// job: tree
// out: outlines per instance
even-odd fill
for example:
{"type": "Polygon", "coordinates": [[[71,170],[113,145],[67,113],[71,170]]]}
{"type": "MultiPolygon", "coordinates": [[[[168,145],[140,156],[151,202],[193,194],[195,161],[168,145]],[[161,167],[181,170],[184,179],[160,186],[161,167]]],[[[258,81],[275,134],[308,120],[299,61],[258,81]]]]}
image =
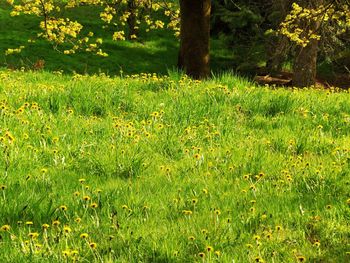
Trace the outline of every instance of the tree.
{"type": "MultiPolygon", "coordinates": [[[[104,40],[93,38],[95,32],[91,32],[87,35],[82,35],[83,26],[77,21],[72,21],[64,17],[62,10],[69,8],[79,8],[81,4],[97,6],[96,11],[100,12],[100,17],[107,27],[114,29],[113,38],[115,40],[136,39],[141,24],[146,25],[146,31],[153,29],[159,29],[165,27],[165,22],[158,19],[161,13],[168,17],[167,27],[174,30],[176,35],[178,35],[179,15],[181,12],[181,22],[180,47],[178,65],[183,70],[190,76],[197,79],[208,77],[210,72],[209,63],[209,48],[210,18],[211,0],[180,0],[180,12],[176,9],[177,6],[176,1],[150,0],[69,0],[65,1],[59,0],[8,0],[6,1],[13,6],[12,16],[25,14],[34,15],[41,18],[40,28],[43,32],[38,35],[54,44],[55,48],[59,50],[61,47],[63,54],[73,54],[79,50],[83,50],[94,53],[101,56],[109,56],[99,47],[104,40]]],[[[20,49],[10,49],[9,53],[20,52],[20,49]]]]}
{"type": "Polygon", "coordinates": [[[317,65],[317,61],[320,41],[322,41],[330,35],[321,34],[330,27],[332,28],[331,37],[335,37],[340,34],[346,32],[350,26],[350,14],[349,3],[345,0],[308,0],[306,1],[299,1],[300,5],[297,3],[293,3],[291,12],[287,15],[285,20],[281,24],[281,28],[280,33],[286,36],[292,41],[297,44],[295,55],[293,70],[293,85],[297,87],[305,87],[314,86],[316,81],[317,65]]]}
{"type": "Polygon", "coordinates": [[[180,16],[181,20],[180,33],[180,47],[178,61],[178,67],[185,70],[186,74],[194,78],[199,79],[208,77],[210,73],[210,56],[209,52],[210,46],[210,24],[211,0],[180,0],[180,16]]]}

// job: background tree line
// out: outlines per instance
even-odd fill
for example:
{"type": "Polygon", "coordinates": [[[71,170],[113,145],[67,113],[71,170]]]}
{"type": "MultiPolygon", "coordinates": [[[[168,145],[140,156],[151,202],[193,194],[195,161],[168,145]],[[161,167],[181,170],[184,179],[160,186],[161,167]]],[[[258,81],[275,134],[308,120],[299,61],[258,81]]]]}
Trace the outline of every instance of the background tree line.
{"type": "MultiPolygon", "coordinates": [[[[34,15],[41,18],[40,26],[42,32],[35,37],[43,38],[52,43],[55,48],[66,54],[71,54],[83,50],[102,56],[109,56],[99,47],[104,39],[94,38],[94,32],[83,32],[83,25],[64,16],[65,10],[88,5],[96,6],[96,10],[104,24],[103,29],[112,28],[114,40],[138,40],[140,30],[146,31],[167,28],[171,29],[180,40],[178,67],[194,78],[207,78],[210,74],[210,37],[220,38],[232,51],[237,53],[231,66],[235,69],[253,74],[262,69],[272,76],[280,72],[285,65],[291,65],[290,70],[294,73],[292,82],[294,86],[303,87],[315,85],[317,70],[317,65],[327,65],[326,69],[331,69],[337,72],[348,72],[350,61],[349,37],[350,17],[349,0],[259,0],[186,0],[172,1],[158,0],[154,1],[148,0],[6,0],[13,8],[11,15],[15,16],[22,15],[34,15]]],[[[21,47],[9,49],[9,53],[21,51],[21,47]]]]}

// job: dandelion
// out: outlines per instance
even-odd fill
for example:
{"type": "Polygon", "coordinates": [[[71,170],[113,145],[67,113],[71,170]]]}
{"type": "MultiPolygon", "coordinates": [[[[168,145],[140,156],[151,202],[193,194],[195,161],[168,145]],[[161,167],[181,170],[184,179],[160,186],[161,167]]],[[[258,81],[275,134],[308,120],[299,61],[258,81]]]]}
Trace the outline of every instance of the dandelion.
{"type": "Polygon", "coordinates": [[[282,230],[282,226],[278,225],[275,227],[276,231],[281,231],[282,230]]]}
{"type": "Polygon", "coordinates": [[[58,226],[60,225],[60,221],[56,220],[55,219],[52,223],[52,225],[57,227],[58,226]]]}
{"type": "Polygon", "coordinates": [[[7,188],[6,185],[0,185],[0,189],[3,190],[5,190],[7,188]]]}
{"type": "Polygon", "coordinates": [[[128,206],[127,205],[123,205],[122,208],[123,209],[128,209],[128,206]]]}
{"type": "Polygon", "coordinates": [[[208,245],[207,247],[206,245],[206,251],[210,252],[213,251],[213,247],[208,245]]]}
{"type": "Polygon", "coordinates": [[[4,225],[0,228],[2,232],[3,230],[4,232],[9,231],[11,227],[9,226],[11,225],[4,225]]]}
{"type": "Polygon", "coordinates": [[[194,236],[190,236],[187,238],[191,241],[194,241],[195,239],[195,237],[194,236]]]}
{"type": "Polygon", "coordinates": [[[201,252],[198,254],[199,257],[204,258],[205,257],[205,253],[201,252]]]}
{"type": "Polygon", "coordinates": [[[36,232],[32,232],[27,235],[32,239],[37,239],[39,235],[40,234],[36,232]]]}
{"type": "Polygon", "coordinates": [[[254,259],[254,263],[255,262],[263,263],[265,261],[260,257],[255,257],[254,259]]]}
{"type": "Polygon", "coordinates": [[[75,218],[75,222],[78,223],[82,222],[81,221],[81,219],[82,218],[79,217],[75,218]]]}
{"type": "Polygon", "coordinates": [[[77,191],[72,194],[77,197],[78,195],[79,197],[80,193],[81,192],[77,191]]]}
{"type": "Polygon", "coordinates": [[[299,262],[306,262],[306,258],[303,256],[297,256],[298,263],[299,262]]]}
{"type": "Polygon", "coordinates": [[[71,233],[72,231],[72,229],[68,226],[64,226],[63,231],[67,234],[71,233]]]}
{"type": "Polygon", "coordinates": [[[63,211],[67,211],[68,208],[66,207],[68,206],[62,205],[58,208],[63,211]]]}
{"type": "Polygon", "coordinates": [[[24,223],[26,224],[25,225],[29,226],[33,225],[33,222],[32,221],[28,221],[24,223]]]}
{"type": "Polygon", "coordinates": [[[198,154],[196,154],[192,157],[195,157],[193,158],[199,160],[201,157],[201,155],[197,153],[198,154]]]}
{"type": "Polygon", "coordinates": [[[43,174],[45,174],[49,171],[48,170],[47,168],[43,168],[39,171],[43,174]]]}
{"type": "Polygon", "coordinates": [[[205,188],[203,188],[202,191],[204,194],[208,194],[208,190],[205,188]]]}
{"type": "Polygon", "coordinates": [[[194,204],[194,205],[198,203],[198,199],[194,198],[191,200],[192,204],[194,204]]]}
{"type": "Polygon", "coordinates": [[[93,242],[89,243],[90,248],[92,249],[96,249],[97,248],[97,244],[93,242]]]}
{"type": "Polygon", "coordinates": [[[86,195],[84,197],[83,195],[83,200],[86,201],[87,201],[91,200],[90,196],[86,195]]]}
{"type": "Polygon", "coordinates": [[[193,212],[189,210],[184,210],[182,211],[184,215],[192,215],[193,212]]]}
{"type": "Polygon", "coordinates": [[[350,205],[350,198],[346,200],[347,205],[350,205]]]}
{"type": "Polygon", "coordinates": [[[81,178],[80,180],[79,178],[79,183],[84,184],[86,181],[86,179],[81,178]]]}
{"type": "Polygon", "coordinates": [[[81,239],[87,239],[89,235],[86,233],[82,233],[80,236],[81,239]]]}
{"type": "Polygon", "coordinates": [[[319,241],[315,241],[313,245],[316,247],[320,247],[320,242],[319,241]]]}
{"type": "Polygon", "coordinates": [[[70,251],[69,250],[66,250],[62,251],[62,253],[64,257],[68,257],[70,255],[70,251]]]}
{"type": "Polygon", "coordinates": [[[98,204],[97,203],[93,203],[89,206],[94,209],[98,207],[98,204]]]}

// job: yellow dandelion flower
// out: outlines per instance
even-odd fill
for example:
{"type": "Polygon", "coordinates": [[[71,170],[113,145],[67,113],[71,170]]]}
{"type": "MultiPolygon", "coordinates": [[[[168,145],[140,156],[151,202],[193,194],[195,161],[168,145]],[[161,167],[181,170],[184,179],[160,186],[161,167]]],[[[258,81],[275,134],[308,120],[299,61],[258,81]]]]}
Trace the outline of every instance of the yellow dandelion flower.
{"type": "Polygon", "coordinates": [[[0,185],[0,189],[3,190],[5,190],[7,188],[6,185],[0,185]]]}
{"type": "Polygon", "coordinates": [[[62,205],[58,208],[63,211],[67,211],[68,208],[66,207],[68,206],[62,205]]]}
{"type": "Polygon", "coordinates": [[[32,232],[27,235],[32,239],[37,239],[39,235],[40,234],[36,232],[32,232]]]}
{"type": "Polygon", "coordinates": [[[92,249],[96,249],[97,248],[97,244],[93,242],[89,243],[90,248],[92,249]]]}
{"type": "Polygon", "coordinates": [[[90,196],[86,195],[84,197],[83,195],[83,200],[86,201],[87,201],[91,200],[90,196]]]}
{"type": "Polygon", "coordinates": [[[29,226],[34,224],[33,223],[32,221],[28,221],[24,223],[29,226]]]}
{"type": "Polygon", "coordinates": [[[201,252],[198,254],[199,257],[204,258],[205,257],[205,253],[201,252]]]}
{"type": "Polygon", "coordinates": [[[2,230],[0,231],[5,231],[5,232],[10,230],[11,226],[10,228],[10,225],[3,225],[0,229],[2,230]]]}
{"type": "Polygon", "coordinates": [[[39,171],[43,174],[45,174],[49,171],[48,170],[47,168],[43,168],[39,171]]]}
{"type": "Polygon", "coordinates": [[[87,239],[89,235],[86,233],[82,233],[80,236],[81,239],[87,239]]]}
{"type": "Polygon", "coordinates": [[[97,203],[93,203],[89,206],[92,208],[97,208],[98,206],[98,204],[97,203]]]}
{"type": "Polygon", "coordinates": [[[195,239],[195,237],[194,236],[190,236],[187,238],[191,241],[194,241],[195,239]]]}
{"type": "Polygon", "coordinates": [[[206,245],[206,251],[210,252],[214,250],[213,247],[208,245],[207,247],[206,245]]]}
{"type": "Polygon", "coordinates": [[[306,258],[303,256],[297,256],[298,263],[299,262],[306,262],[306,258]]]}
{"type": "Polygon", "coordinates": [[[80,180],[79,178],[79,183],[84,184],[86,181],[86,179],[81,178],[80,180]]]}
{"type": "Polygon", "coordinates": [[[60,225],[60,221],[56,220],[55,219],[52,223],[53,226],[59,226],[60,225]]]}
{"type": "Polygon", "coordinates": [[[78,218],[75,218],[75,222],[80,223],[81,222],[81,218],[80,217],[76,217],[78,218]]]}
{"type": "Polygon", "coordinates": [[[62,252],[63,256],[66,257],[70,256],[70,251],[69,250],[65,250],[63,251],[62,252]]]}
{"type": "Polygon", "coordinates": [[[49,224],[43,224],[42,227],[45,231],[46,230],[49,228],[49,224]]]}
{"type": "Polygon", "coordinates": [[[67,226],[64,226],[63,231],[67,234],[71,233],[72,231],[72,230],[69,226],[65,225],[67,226]]]}

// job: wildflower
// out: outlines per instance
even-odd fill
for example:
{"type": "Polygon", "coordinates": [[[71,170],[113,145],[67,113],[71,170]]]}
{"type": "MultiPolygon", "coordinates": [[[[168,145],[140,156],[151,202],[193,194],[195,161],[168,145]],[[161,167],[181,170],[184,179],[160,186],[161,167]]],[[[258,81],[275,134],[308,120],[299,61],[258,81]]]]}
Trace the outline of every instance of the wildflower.
{"type": "Polygon", "coordinates": [[[80,236],[81,239],[87,239],[89,235],[86,233],[82,233],[80,236]]]}
{"type": "Polygon", "coordinates": [[[85,201],[89,201],[91,199],[88,195],[84,195],[86,196],[83,196],[83,200],[85,201]]]}
{"type": "Polygon", "coordinates": [[[3,190],[5,190],[7,188],[6,185],[0,185],[0,189],[3,190]]]}
{"type": "Polygon", "coordinates": [[[92,249],[96,249],[97,248],[97,244],[93,242],[89,243],[90,248],[92,249]]]}
{"type": "Polygon", "coordinates": [[[68,257],[70,255],[70,251],[69,250],[66,250],[62,251],[62,253],[64,257],[68,257]]]}
{"type": "Polygon", "coordinates": [[[34,224],[33,223],[32,221],[31,221],[27,221],[25,224],[29,226],[34,224]]]}
{"type": "Polygon", "coordinates": [[[55,219],[52,223],[53,226],[59,226],[60,225],[60,221],[56,220],[55,219]]]}
{"type": "Polygon", "coordinates": [[[282,229],[283,228],[279,225],[277,225],[275,229],[277,230],[275,231],[281,231],[282,229]]]}
{"type": "Polygon", "coordinates": [[[350,204],[350,198],[349,199],[348,198],[346,202],[349,206],[350,204]]]}
{"type": "Polygon", "coordinates": [[[254,263],[255,262],[263,263],[265,261],[260,257],[255,257],[254,259],[254,263]]]}
{"type": "Polygon", "coordinates": [[[205,194],[208,194],[208,190],[205,188],[203,190],[202,188],[202,192],[205,194]]]}
{"type": "Polygon", "coordinates": [[[195,239],[195,237],[194,236],[190,236],[187,238],[191,241],[194,241],[195,239]]]}
{"type": "Polygon", "coordinates": [[[128,209],[128,206],[127,205],[123,205],[122,208],[123,209],[128,209]]]}
{"type": "Polygon", "coordinates": [[[0,231],[5,231],[5,232],[10,230],[11,226],[10,228],[10,225],[3,225],[0,229],[2,230],[0,231]]]}
{"type": "Polygon", "coordinates": [[[81,192],[77,191],[72,194],[75,196],[79,196],[81,194],[79,193],[81,192]]]}
{"type": "Polygon", "coordinates": [[[222,212],[218,209],[215,209],[214,212],[216,215],[220,215],[221,213],[222,212]]]}
{"type": "Polygon", "coordinates": [[[253,245],[251,244],[246,244],[246,247],[249,249],[253,248],[253,245]]]}
{"type": "Polygon", "coordinates": [[[206,251],[210,252],[213,251],[213,247],[209,246],[206,246],[206,251]]]}
{"type": "Polygon", "coordinates": [[[93,203],[89,206],[92,208],[97,208],[98,206],[98,204],[97,203],[93,203]]]}
{"type": "Polygon", "coordinates": [[[333,207],[331,205],[327,205],[326,207],[327,209],[331,209],[333,207]]]}
{"type": "Polygon", "coordinates": [[[192,215],[193,212],[189,210],[184,210],[182,211],[184,215],[192,215]]]}
{"type": "Polygon", "coordinates": [[[79,217],[78,216],[75,220],[75,222],[80,223],[81,222],[81,218],[79,217]]]}
{"type": "Polygon", "coordinates": [[[79,183],[84,184],[86,180],[82,178],[80,180],[79,178],[79,183]]]}
{"type": "Polygon", "coordinates": [[[40,170],[42,174],[46,174],[48,171],[48,169],[47,168],[43,168],[40,170]]]}
{"type": "Polygon", "coordinates": [[[58,208],[63,211],[67,211],[68,208],[66,207],[68,206],[62,205],[58,208]]]}
{"type": "Polygon", "coordinates": [[[198,254],[199,257],[204,258],[205,257],[205,253],[201,252],[198,254]]]}
{"type": "Polygon", "coordinates": [[[195,157],[193,158],[199,160],[201,157],[201,155],[197,153],[198,154],[196,154],[192,157],[195,157]]]}
{"type": "Polygon", "coordinates": [[[297,256],[298,263],[299,262],[306,262],[306,258],[303,256],[297,256]]]}
{"type": "Polygon", "coordinates": [[[39,235],[37,232],[32,232],[27,235],[32,239],[37,239],[39,235]]]}
{"type": "Polygon", "coordinates": [[[72,230],[69,226],[64,226],[63,231],[67,234],[68,234],[73,231],[72,230]]]}
{"type": "Polygon", "coordinates": [[[42,227],[45,231],[46,230],[49,228],[49,225],[47,224],[43,224],[42,227]]]}
{"type": "Polygon", "coordinates": [[[197,204],[198,200],[199,199],[193,198],[191,201],[193,205],[194,203],[194,205],[197,204]]]}
{"type": "Polygon", "coordinates": [[[319,241],[315,241],[313,245],[317,247],[319,247],[320,246],[320,242],[319,241]]]}

